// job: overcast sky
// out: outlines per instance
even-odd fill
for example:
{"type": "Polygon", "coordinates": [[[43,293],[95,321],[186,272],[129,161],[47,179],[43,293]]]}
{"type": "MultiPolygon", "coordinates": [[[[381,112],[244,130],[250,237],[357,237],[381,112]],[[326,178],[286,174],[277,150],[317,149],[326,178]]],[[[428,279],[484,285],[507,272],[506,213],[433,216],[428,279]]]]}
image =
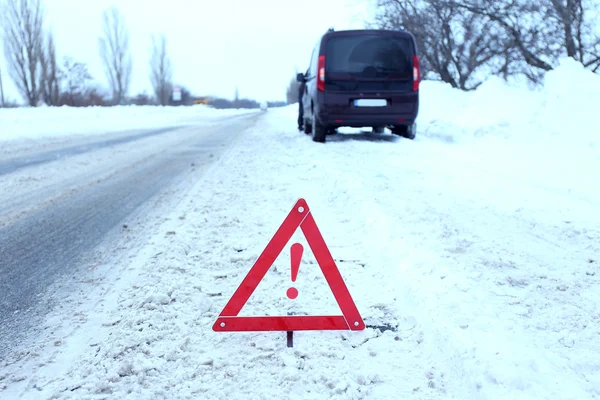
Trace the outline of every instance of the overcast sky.
{"type": "MultiPolygon", "coordinates": [[[[214,95],[233,98],[237,84],[241,96],[261,100],[285,100],[285,89],[296,68],[301,71],[306,69],[312,49],[318,37],[330,27],[337,29],[362,28],[367,17],[367,0],[122,0],[43,0],[47,14],[47,24],[55,33],[59,64],[66,55],[88,64],[91,75],[103,86],[108,86],[100,60],[97,43],[101,32],[102,10],[115,3],[125,16],[130,32],[130,41],[133,57],[133,76],[129,94],[133,95],[144,91],[151,93],[148,64],[152,33],[165,33],[174,69],[174,81],[189,88],[196,95],[214,95]]],[[[6,96],[11,99],[22,101],[2,65],[6,96]]]]}

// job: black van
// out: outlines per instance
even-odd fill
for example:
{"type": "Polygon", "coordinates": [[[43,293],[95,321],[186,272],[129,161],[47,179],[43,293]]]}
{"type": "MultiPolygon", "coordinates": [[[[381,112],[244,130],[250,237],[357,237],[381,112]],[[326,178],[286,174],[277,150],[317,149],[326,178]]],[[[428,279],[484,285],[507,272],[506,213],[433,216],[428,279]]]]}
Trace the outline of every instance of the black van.
{"type": "Polygon", "coordinates": [[[317,142],[325,142],[326,135],[343,126],[352,127],[372,127],[375,132],[382,133],[387,126],[395,134],[411,139],[415,138],[419,99],[420,68],[415,39],[411,33],[404,31],[378,30],[356,30],[336,31],[330,30],[323,35],[314,49],[307,74],[298,74],[297,81],[306,83],[302,98],[303,110],[303,130],[317,142]]]}

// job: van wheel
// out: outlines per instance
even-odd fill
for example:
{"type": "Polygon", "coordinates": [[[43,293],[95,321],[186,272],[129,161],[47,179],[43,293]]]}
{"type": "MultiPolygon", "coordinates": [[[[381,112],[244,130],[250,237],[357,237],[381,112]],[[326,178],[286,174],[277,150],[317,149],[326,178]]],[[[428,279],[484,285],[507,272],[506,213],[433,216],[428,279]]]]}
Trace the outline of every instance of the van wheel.
{"type": "Polygon", "coordinates": [[[392,129],[392,133],[399,136],[412,140],[416,137],[416,124],[411,124],[413,125],[405,126],[397,126],[392,129]]]}
{"type": "Polygon", "coordinates": [[[324,143],[325,141],[327,130],[325,126],[319,122],[317,118],[313,116],[312,125],[312,140],[315,142],[324,143]]]}
{"type": "Polygon", "coordinates": [[[385,127],[383,126],[375,126],[377,127],[373,127],[373,133],[379,134],[383,134],[385,131],[385,127]]]}
{"type": "Polygon", "coordinates": [[[309,121],[308,119],[304,119],[304,133],[307,134],[312,134],[312,125],[309,121]]]}

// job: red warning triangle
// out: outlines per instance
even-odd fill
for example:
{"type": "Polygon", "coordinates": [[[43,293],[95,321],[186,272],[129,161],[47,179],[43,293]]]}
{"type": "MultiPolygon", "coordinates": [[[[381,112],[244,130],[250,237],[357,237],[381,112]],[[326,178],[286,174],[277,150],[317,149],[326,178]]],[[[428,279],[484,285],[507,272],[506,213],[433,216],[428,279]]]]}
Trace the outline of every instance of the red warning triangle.
{"type": "Polygon", "coordinates": [[[217,332],[248,331],[290,331],[313,330],[365,330],[365,325],[330,252],[320,232],[305,200],[299,199],[240,285],[224,308],[213,326],[213,330],[217,332]],[[237,316],[241,310],[296,231],[300,227],[313,253],[342,312],[340,316],[237,316]]]}

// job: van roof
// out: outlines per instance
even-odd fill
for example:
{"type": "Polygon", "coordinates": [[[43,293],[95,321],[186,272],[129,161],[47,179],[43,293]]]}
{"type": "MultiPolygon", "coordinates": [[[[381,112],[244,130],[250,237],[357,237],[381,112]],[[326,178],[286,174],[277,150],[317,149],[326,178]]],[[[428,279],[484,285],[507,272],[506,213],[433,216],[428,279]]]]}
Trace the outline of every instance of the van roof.
{"type": "Polygon", "coordinates": [[[330,29],[324,36],[328,37],[333,36],[341,36],[359,34],[373,34],[386,35],[403,36],[409,38],[414,38],[410,32],[402,30],[375,29],[362,29],[344,30],[336,31],[330,29]]]}
{"type": "Polygon", "coordinates": [[[398,30],[374,29],[355,29],[353,30],[346,30],[336,31],[330,30],[321,37],[320,41],[320,52],[324,52],[324,49],[329,38],[349,36],[365,34],[368,35],[391,36],[399,37],[408,39],[411,43],[412,51],[416,55],[418,51],[417,48],[417,44],[415,38],[412,33],[408,31],[398,30]]]}

